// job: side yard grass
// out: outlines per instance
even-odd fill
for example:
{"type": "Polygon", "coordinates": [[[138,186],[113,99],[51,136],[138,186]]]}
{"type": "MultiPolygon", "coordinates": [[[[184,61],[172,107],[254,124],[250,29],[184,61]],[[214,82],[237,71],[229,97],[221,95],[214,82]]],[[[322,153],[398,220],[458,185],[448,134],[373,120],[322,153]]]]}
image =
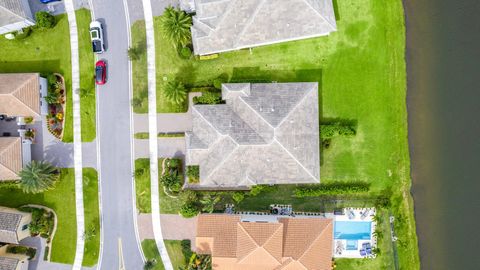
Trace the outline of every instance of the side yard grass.
{"type": "MultiPolygon", "coordinates": [[[[0,197],[1,205],[3,206],[16,208],[28,204],[35,204],[47,206],[55,211],[58,220],[57,229],[53,240],[51,252],[51,260],[58,263],[73,264],[75,254],[76,242],[76,223],[74,173],[74,169],[60,169],[60,177],[54,189],[38,194],[25,194],[20,189],[12,188],[0,187],[0,197]]],[[[84,168],[84,184],[85,214],[86,226],[97,226],[99,221],[98,212],[98,199],[96,170],[89,168],[84,168]]],[[[87,239],[84,265],[88,266],[95,265],[98,257],[99,235],[88,240],[87,239]]]]}
{"type": "Polygon", "coordinates": [[[139,59],[132,61],[132,72],[133,96],[133,100],[138,100],[137,104],[133,102],[133,111],[136,113],[148,113],[148,104],[147,100],[148,96],[147,65],[146,38],[145,20],[139,20],[134,23],[131,28],[132,44],[133,47],[139,48],[139,59]]]}
{"type": "MultiPolygon", "coordinates": [[[[89,27],[91,20],[91,15],[89,10],[83,8],[76,11],[76,17],[78,30],[80,70],[80,88],[82,89],[80,92],[81,120],[82,141],[87,142],[93,141],[96,136],[96,97],[94,79],[94,54],[93,54],[90,40],[89,27]]],[[[70,138],[68,136],[69,141],[73,141],[73,133],[70,138]]]]}
{"type": "MultiPolygon", "coordinates": [[[[135,160],[135,171],[136,191],[137,209],[142,213],[151,213],[151,201],[150,176],[149,167],[150,167],[148,158],[143,158],[135,160]]],[[[163,214],[178,214],[181,205],[178,199],[167,196],[163,190],[163,186],[160,185],[159,195],[160,205],[160,212],[163,214]]],[[[159,158],[158,162],[159,170],[159,176],[163,174],[162,167],[163,158],[159,158]]]]}
{"type": "MultiPolygon", "coordinates": [[[[185,257],[182,251],[181,241],[177,240],[164,240],[164,241],[174,269],[184,269],[185,265],[185,257]]],[[[154,240],[147,239],[142,241],[142,248],[144,252],[145,256],[149,261],[154,259],[158,262],[153,269],[156,270],[163,270],[164,266],[154,240]]]]}
{"type": "Polygon", "coordinates": [[[96,170],[92,168],[83,168],[83,191],[85,215],[85,244],[84,251],[83,266],[91,267],[97,264],[99,255],[100,243],[100,226],[99,209],[98,186],[98,175],[96,170]]]}

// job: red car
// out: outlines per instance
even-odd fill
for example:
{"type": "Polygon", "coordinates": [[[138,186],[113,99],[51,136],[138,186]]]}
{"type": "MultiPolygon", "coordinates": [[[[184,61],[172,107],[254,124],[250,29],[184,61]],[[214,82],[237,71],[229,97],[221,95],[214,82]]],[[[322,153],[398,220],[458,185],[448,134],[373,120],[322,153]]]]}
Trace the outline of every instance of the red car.
{"type": "Polygon", "coordinates": [[[100,60],[96,62],[95,75],[95,80],[97,85],[102,85],[106,83],[106,62],[102,60],[100,60]]]}

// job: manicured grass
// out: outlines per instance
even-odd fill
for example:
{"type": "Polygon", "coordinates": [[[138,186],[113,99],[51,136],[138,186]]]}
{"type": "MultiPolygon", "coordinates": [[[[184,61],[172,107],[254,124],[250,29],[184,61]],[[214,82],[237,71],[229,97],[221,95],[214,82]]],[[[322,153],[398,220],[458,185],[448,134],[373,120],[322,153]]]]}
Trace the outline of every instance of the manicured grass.
{"type": "Polygon", "coordinates": [[[72,135],[73,129],[72,104],[71,89],[71,62],[70,49],[69,28],[66,14],[56,16],[57,22],[54,28],[50,29],[33,29],[32,33],[26,38],[22,40],[8,40],[4,38],[0,38],[0,72],[6,72],[10,73],[15,72],[19,73],[26,72],[38,72],[43,76],[56,72],[62,74],[65,80],[67,100],[66,101],[67,106],[66,110],[65,121],[64,141],[70,141],[74,139],[72,135]]]}
{"type": "Polygon", "coordinates": [[[61,169],[61,173],[60,178],[56,185],[55,189],[38,194],[25,194],[19,189],[0,188],[0,201],[2,206],[13,207],[19,207],[26,204],[37,204],[46,206],[53,209],[57,215],[58,225],[53,241],[51,252],[51,260],[55,262],[72,264],[74,260],[76,243],[76,226],[75,203],[74,176],[74,169],[61,169]]]}
{"type": "MultiPolygon", "coordinates": [[[[0,201],[2,206],[13,207],[18,207],[28,204],[34,204],[43,205],[53,209],[57,216],[58,221],[57,230],[53,240],[51,252],[51,260],[54,262],[73,264],[75,254],[76,242],[76,217],[75,200],[74,169],[60,169],[60,177],[54,189],[38,194],[25,194],[20,189],[12,188],[0,188],[0,201]]],[[[95,226],[97,234],[94,237],[86,241],[84,263],[85,266],[92,266],[96,264],[98,257],[100,237],[98,205],[98,189],[97,174],[95,170],[91,168],[84,168],[84,191],[85,223],[87,228],[95,226]]]]}
{"type": "Polygon", "coordinates": [[[146,35],[145,23],[142,19],[141,21],[136,21],[131,28],[132,46],[142,48],[140,56],[140,59],[132,61],[132,81],[134,94],[134,98],[140,98],[143,102],[138,106],[132,106],[135,113],[148,113],[148,106],[147,97],[148,99],[147,70],[146,35]]]}
{"type": "MultiPolygon", "coordinates": [[[[357,135],[352,138],[334,138],[329,149],[321,150],[321,181],[366,181],[371,183],[371,193],[376,194],[389,190],[393,192],[392,214],[401,220],[394,228],[401,242],[398,247],[400,267],[404,269],[419,269],[419,259],[412,200],[410,194],[410,172],[407,136],[406,91],[406,72],[404,56],[405,42],[405,30],[402,4],[400,0],[388,1],[362,0],[336,1],[338,8],[337,31],[329,36],[261,47],[219,54],[216,60],[185,60],[180,58],[169,42],[162,37],[159,27],[159,17],[155,18],[156,65],[157,71],[157,112],[181,112],[186,110],[186,105],[172,106],[163,98],[162,87],[165,82],[177,78],[189,87],[209,86],[216,77],[225,76],[231,82],[265,81],[292,82],[302,81],[319,82],[320,100],[320,121],[336,119],[347,120],[357,123],[357,135]]],[[[286,199],[279,192],[276,197],[279,203],[286,199]]]]}
{"type": "MultiPolygon", "coordinates": [[[[79,48],[80,70],[80,88],[85,90],[89,93],[84,95],[81,91],[80,97],[81,115],[81,123],[82,141],[86,142],[93,141],[96,136],[96,97],[94,79],[94,68],[95,60],[90,39],[89,26],[91,19],[90,11],[86,9],[81,9],[76,11],[76,17],[78,30],[79,48]]],[[[71,141],[73,141],[73,135],[72,133],[71,141]]]]}
{"type": "MultiPolygon", "coordinates": [[[[174,269],[182,269],[185,265],[185,259],[182,250],[181,245],[181,241],[177,240],[165,240],[164,242],[165,244],[174,269]]],[[[154,269],[157,270],[163,270],[164,268],[163,264],[160,257],[158,250],[156,246],[155,240],[142,240],[142,248],[147,259],[154,259],[158,262],[154,269]]]]}
{"type": "Polygon", "coordinates": [[[98,260],[100,244],[100,230],[99,211],[98,188],[98,175],[96,170],[92,168],[83,168],[83,191],[85,215],[85,231],[93,231],[85,241],[83,265],[90,267],[96,265],[98,260]]]}
{"type": "MultiPolygon", "coordinates": [[[[136,193],[137,209],[142,213],[151,213],[151,193],[150,184],[149,159],[144,158],[135,160],[135,168],[136,174],[135,178],[136,184],[136,193]],[[136,173],[140,171],[141,173],[136,173]]],[[[163,186],[160,185],[159,189],[160,209],[161,214],[177,214],[180,209],[180,204],[179,200],[170,197],[165,194],[163,190],[163,186]]],[[[163,158],[158,159],[159,176],[163,173],[162,166],[163,158]]]]}

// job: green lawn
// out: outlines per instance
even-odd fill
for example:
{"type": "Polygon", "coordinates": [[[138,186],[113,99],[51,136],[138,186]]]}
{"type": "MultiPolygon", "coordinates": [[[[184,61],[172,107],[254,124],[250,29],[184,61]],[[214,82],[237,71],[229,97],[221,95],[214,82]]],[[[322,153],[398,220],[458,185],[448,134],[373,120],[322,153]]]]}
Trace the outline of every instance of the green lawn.
{"type": "MultiPolygon", "coordinates": [[[[181,245],[181,241],[175,240],[165,240],[164,242],[165,244],[174,269],[180,269],[185,266],[185,259],[182,250],[181,245]]],[[[156,246],[155,240],[147,240],[142,240],[142,248],[144,252],[146,258],[150,260],[154,259],[158,262],[155,266],[154,270],[163,270],[164,268],[160,255],[156,246]]]]}
{"type": "MultiPolygon", "coordinates": [[[[94,79],[94,68],[95,60],[91,45],[89,31],[89,26],[91,19],[90,11],[86,9],[81,9],[76,11],[76,17],[78,30],[79,46],[80,74],[80,88],[86,90],[88,94],[80,94],[81,118],[81,123],[82,141],[86,142],[93,141],[96,136],[96,97],[94,79]]],[[[68,137],[68,141],[73,141],[73,134],[68,137]]]]}
{"type": "MultiPolygon", "coordinates": [[[[149,159],[143,158],[135,160],[136,180],[136,193],[137,209],[142,213],[151,213],[151,195],[150,182],[149,159]],[[136,173],[140,171],[143,173],[136,173]]],[[[162,185],[160,185],[159,195],[160,203],[160,212],[163,214],[177,214],[180,209],[180,204],[179,200],[169,197],[164,193],[162,185]]],[[[158,160],[159,172],[159,176],[163,173],[161,165],[163,161],[163,157],[158,160]]]]}
{"type": "MultiPolygon", "coordinates": [[[[162,36],[159,27],[159,17],[155,18],[156,65],[157,71],[157,112],[184,112],[187,105],[173,106],[163,98],[162,87],[165,82],[177,78],[189,87],[209,86],[216,77],[225,76],[230,82],[253,81],[272,81],[285,82],[308,81],[319,82],[320,94],[320,121],[336,119],[352,121],[357,124],[357,135],[352,138],[335,138],[329,149],[321,150],[321,177],[323,181],[349,181],[358,180],[371,182],[371,192],[377,194],[386,190],[392,190],[393,205],[391,211],[400,222],[396,223],[396,232],[399,237],[399,260],[401,269],[420,269],[412,199],[410,195],[410,178],[407,133],[405,50],[405,31],[402,1],[346,0],[337,2],[337,21],[338,31],[329,36],[261,47],[220,54],[216,60],[183,60],[162,36]]],[[[280,203],[288,198],[282,197],[283,193],[271,194],[280,203]]]]}
{"type": "MultiPolygon", "coordinates": [[[[0,188],[0,201],[2,206],[13,207],[19,207],[26,204],[37,204],[46,206],[53,209],[57,215],[58,225],[56,233],[53,240],[51,252],[51,260],[60,263],[73,264],[75,254],[76,242],[76,227],[74,177],[74,169],[61,169],[61,173],[60,178],[56,185],[55,189],[38,194],[25,194],[20,189],[0,188]]],[[[94,225],[98,227],[98,205],[97,182],[96,171],[90,168],[84,168],[84,184],[85,214],[86,226],[94,225]]],[[[86,243],[86,249],[84,265],[91,265],[95,264],[98,257],[99,235],[98,229],[98,236],[93,238],[86,243]]]]}
{"type": "Polygon", "coordinates": [[[85,242],[83,265],[91,267],[97,264],[99,254],[100,242],[99,199],[98,201],[98,178],[97,171],[92,168],[83,168],[83,191],[85,215],[85,230],[94,233],[88,233],[88,237],[85,242]]]}
{"type": "Polygon", "coordinates": [[[132,46],[141,48],[140,59],[132,61],[132,81],[134,94],[134,98],[138,98],[142,100],[141,104],[138,106],[132,106],[135,113],[148,113],[148,101],[147,103],[148,93],[147,63],[146,42],[146,35],[145,22],[142,20],[135,22],[131,28],[132,46]]]}
{"type": "Polygon", "coordinates": [[[65,120],[64,142],[68,140],[71,136],[72,140],[73,125],[71,89],[71,58],[68,20],[66,15],[56,16],[57,22],[54,28],[41,30],[35,28],[28,37],[22,40],[8,40],[4,38],[0,38],[0,72],[38,72],[43,76],[56,72],[62,74],[65,80],[67,97],[67,106],[65,120]]]}
{"type": "MultiPolygon", "coordinates": [[[[44,76],[50,73],[57,72],[64,75],[67,93],[65,124],[64,136],[63,141],[68,142],[73,142],[72,90],[71,85],[71,58],[69,32],[68,22],[66,15],[60,15],[55,18],[57,18],[57,23],[54,28],[41,30],[35,28],[28,37],[22,40],[8,40],[4,38],[0,38],[0,72],[38,72],[44,76]]],[[[83,9],[76,12],[79,31],[79,36],[81,71],[81,87],[88,88],[93,86],[92,76],[93,58],[89,42],[88,27],[90,20],[90,14],[88,10],[83,9]]],[[[81,99],[82,111],[82,141],[92,141],[95,137],[95,95],[81,99]]]]}

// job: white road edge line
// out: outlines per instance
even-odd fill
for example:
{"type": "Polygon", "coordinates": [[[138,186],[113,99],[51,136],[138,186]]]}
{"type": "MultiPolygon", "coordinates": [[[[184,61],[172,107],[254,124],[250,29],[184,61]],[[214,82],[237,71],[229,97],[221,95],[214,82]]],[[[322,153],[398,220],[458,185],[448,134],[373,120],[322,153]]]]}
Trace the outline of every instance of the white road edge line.
{"type": "Polygon", "coordinates": [[[162,259],[165,270],[173,270],[173,267],[163,239],[160,220],[159,189],[158,176],[158,152],[157,129],[156,86],[155,45],[153,19],[152,8],[150,0],[142,0],[146,31],[148,82],[148,108],[149,130],[149,147],[150,167],[151,189],[151,198],[152,224],[156,245],[162,259]]]}
{"type": "MultiPolygon", "coordinates": [[[[134,136],[134,127],[132,107],[129,102],[130,130],[130,135],[129,139],[131,151],[131,165],[132,173],[131,171],[132,179],[132,200],[134,212],[133,213],[133,219],[135,234],[137,245],[143,260],[145,263],[146,259],[143,251],[138,230],[137,216],[136,197],[135,167],[135,151],[133,138],[134,136]]],[[[130,21],[129,12],[127,0],[123,0],[126,21],[127,27],[127,31],[128,47],[131,48],[131,40],[130,21]]],[[[130,59],[128,59],[128,63],[129,75],[128,77],[129,81],[129,99],[131,102],[133,95],[132,69],[132,63],[130,59]]]]}
{"type": "Polygon", "coordinates": [[[78,34],[75,11],[74,7],[73,0],[65,0],[64,2],[69,24],[71,53],[72,89],[73,112],[74,148],[75,193],[77,230],[76,243],[76,249],[74,263],[72,267],[73,270],[80,270],[82,266],[84,251],[84,230],[85,226],[84,215],[83,192],[83,175],[82,152],[81,127],[80,100],[79,92],[80,86],[79,67],[78,34]]]}

